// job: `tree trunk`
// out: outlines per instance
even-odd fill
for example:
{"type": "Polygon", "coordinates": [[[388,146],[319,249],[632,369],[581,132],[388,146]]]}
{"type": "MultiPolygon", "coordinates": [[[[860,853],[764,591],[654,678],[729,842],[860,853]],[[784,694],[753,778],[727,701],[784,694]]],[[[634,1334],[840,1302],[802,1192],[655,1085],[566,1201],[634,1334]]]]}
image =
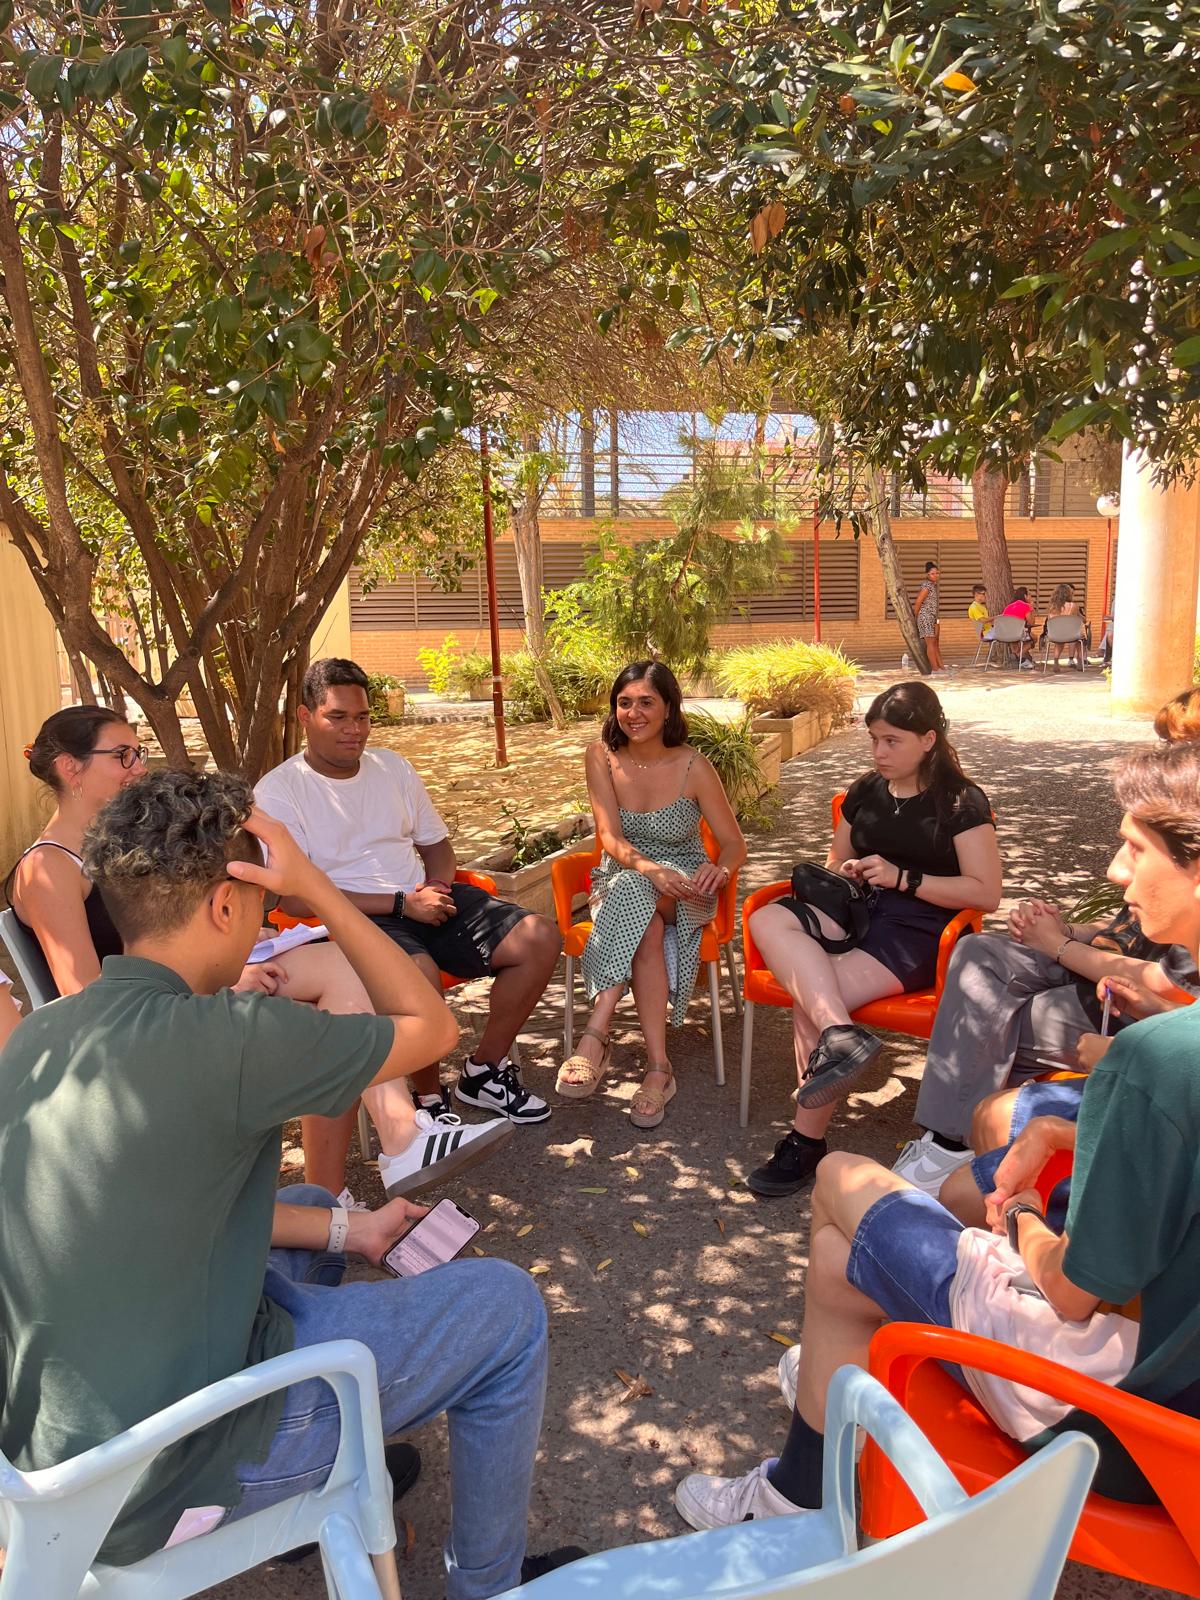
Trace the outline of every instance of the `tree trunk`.
{"type": "Polygon", "coordinates": [[[871,527],[883,573],[886,593],[894,611],[907,649],[919,671],[926,676],[930,671],[928,657],[918,632],[915,614],[905,586],[896,545],[891,531],[890,502],[890,487],[887,474],[874,469],[870,475],[871,492],[870,499],[871,527]]]}
{"type": "Polygon", "coordinates": [[[80,704],[95,705],[96,699],[89,670],[78,652],[67,644],[66,648],[72,676],[80,704]]]}
{"type": "Polygon", "coordinates": [[[1009,481],[1005,474],[981,464],[972,475],[973,502],[980,557],[981,578],[986,587],[990,615],[996,616],[1012,601],[1014,588],[1009,554],[1005,536],[1005,502],[1009,481]]]}

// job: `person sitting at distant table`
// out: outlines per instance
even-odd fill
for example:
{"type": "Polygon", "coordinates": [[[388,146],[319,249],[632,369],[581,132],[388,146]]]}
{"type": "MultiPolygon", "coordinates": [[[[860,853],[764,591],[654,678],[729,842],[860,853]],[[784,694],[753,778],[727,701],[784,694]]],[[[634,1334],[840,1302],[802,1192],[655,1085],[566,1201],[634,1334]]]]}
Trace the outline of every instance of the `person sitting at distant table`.
{"type": "MultiPolygon", "coordinates": [[[[371,726],[367,675],[357,663],[339,657],[312,662],[302,682],[299,717],[306,748],[259,779],[255,793],[262,808],[283,822],[308,855],[361,910],[411,956],[417,969],[441,992],[441,971],[463,980],[493,977],[486,1027],[464,1063],[454,1090],[454,1099],[517,1125],[541,1123],[551,1115],[546,1102],[526,1089],[510,1053],[519,1032],[547,988],[562,946],[556,928],[544,918],[455,879],[457,860],[446,827],[415,768],[393,749],[367,749],[371,726]]],[[[436,1063],[413,1077],[419,1106],[435,1117],[454,1117],[436,1063]]],[[[353,1124],[353,1110],[326,1134],[336,1157],[344,1160],[353,1124]]],[[[293,897],[281,909],[294,917],[307,917],[310,909],[293,897]]]]}
{"type": "Polygon", "coordinates": [[[985,642],[991,642],[992,637],[990,612],[987,603],[987,592],[984,584],[978,583],[972,586],[972,600],[968,610],[968,618],[976,624],[981,639],[985,642]]]}
{"type": "MultiPolygon", "coordinates": [[[[1025,624],[1025,639],[1032,647],[1033,608],[1029,598],[1029,589],[1023,586],[1015,589],[1013,601],[1003,609],[1001,615],[1021,618],[1025,624]]],[[[1022,661],[1022,669],[1033,670],[1033,662],[1027,655],[1022,661]]],[[[1017,648],[1009,644],[1008,649],[1011,654],[1017,648]]]]}
{"type": "MultiPolygon", "coordinates": [[[[1081,608],[1074,597],[1074,586],[1068,583],[1058,584],[1052,593],[1047,612],[1047,619],[1058,616],[1082,616],[1081,608]]],[[[1086,619],[1084,619],[1080,639],[1068,645],[1050,640],[1044,625],[1043,632],[1047,651],[1053,651],[1054,672],[1059,673],[1062,652],[1066,648],[1074,659],[1074,663],[1080,671],[1084,670],[1086,638],[1086,619]]]]}

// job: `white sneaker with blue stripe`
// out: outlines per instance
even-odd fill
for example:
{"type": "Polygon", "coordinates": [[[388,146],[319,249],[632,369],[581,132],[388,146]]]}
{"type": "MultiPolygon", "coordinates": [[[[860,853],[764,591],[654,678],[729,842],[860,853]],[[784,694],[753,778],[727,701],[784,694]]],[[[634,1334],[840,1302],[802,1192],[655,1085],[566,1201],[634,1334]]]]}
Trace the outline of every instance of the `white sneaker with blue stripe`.
{"type": "Polygon", "coordinates": [[[407,1148],[396,1155],[380,1154],[378,1167],[388,1199],[413,1195],[441,1184],[488,1157],[513,1135],[512,1124],[506,1121],[495,1121],[480,1125],[449,1124],[437,1120],[425,1110],[415,1112],[416,1133],[407,1148]]]}

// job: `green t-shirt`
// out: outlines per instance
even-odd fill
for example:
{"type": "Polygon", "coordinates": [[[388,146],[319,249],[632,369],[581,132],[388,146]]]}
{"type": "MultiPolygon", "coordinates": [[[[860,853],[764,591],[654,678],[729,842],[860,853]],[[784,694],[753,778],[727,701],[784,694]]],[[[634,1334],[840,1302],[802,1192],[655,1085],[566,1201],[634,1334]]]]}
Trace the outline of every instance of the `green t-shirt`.
{"type": "MultiPolygon", "coordinates": [[[[104,960],[101,978],[82,991],[35,1011],[13,1035],[0,1065],[0,1377],[0,1446],[19,1469],[45,1468],[73,1457],[205,1385],[292,1348],[292,1319],[262,1294],[285,1119],[302,1114],[338,1115],[375,1076],[393,1043],[390,1018],[331,1015],[291,1001],[224,990],[213,996],[196,996],[176,973],[152,961],[120,956],[104,960]]],[[[160,1456],[140,1479],[100,1554],[104,1561],[127,1564],[161,1547],[185,1507],[238,1503],[234,1465],[264,1459],[282,1406],[281,1395],[237,1412],[160,1456]]]]}
{"type": "MultiPolygon", "coordinates": [[[[1177,1410],[1181,1395],[1200,1381],[1200,1004],[1152,1018],[1122,1031],[1087,1079],[1079,1113],[1063,1272],[1074,1285],[1116,1305],[1140,1296],[1140,1329],[1134,1365],[1119,1388],[1177,1410]]],[[[1113,1463],[1117,1474],[1103,1490],[1126,1498],[1143,1498],[1136,1475],[1113,1463]]],[[[1080,1426],[1105,1440],[1106,1432],[1074,1412],[1053,1431],[1080,1426]]]]}

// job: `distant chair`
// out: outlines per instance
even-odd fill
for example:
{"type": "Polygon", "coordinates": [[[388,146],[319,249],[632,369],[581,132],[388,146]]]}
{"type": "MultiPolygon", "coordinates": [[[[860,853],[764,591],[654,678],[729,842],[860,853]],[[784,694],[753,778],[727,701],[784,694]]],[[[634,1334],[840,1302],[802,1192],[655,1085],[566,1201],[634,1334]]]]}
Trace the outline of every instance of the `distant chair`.
{"type": "Polygon", "coordinates": [[[990,646],[991,640],[985,636],[988,629],[994,626],[994,619],[979,619],[975,624],[977,635],[977,649],[975,657],[972,663],[972,667],[978,667],[986,646],[990,646]]]}
{"type": "Polygon", "coordinates": [[[61,997],[40,946],[33,934],[20,923],[14,910],[10,907],[0,911],[0,936],[8,950],[34,1009],[61,997]]]}
{"type": "Polygon", "coordinates": [[[857,1368],[842,1367],[833,1377],[827,1402],[821,1510],[799,1516],[785,1515],[597,1553],[504,1594],[499,1600],[689,1600],[726,1595],[738,1600],[860,1600],[864,1596],[887,1596],[893,1600],[999,1600],[1052,1600],[1099,1455],[1094,1442],[1077,1433],[1058,1439],[983,1493],[968,1498],[911,1420],[873,1378],[857,1368]],[[906,1532],[861,1551],[857,1546],[854,1479],[855,1427],[862,1426],[911,1491],[928,1519],[906,1532]]]}
{"type": "Polygon", "coordinates": [[[988,653],[982,670],[988,670],[991,663],[993,650],[997,644],[1003,647],[1014,644],[1018,646],[1018,669],[1022,666],[1028,642],[1025,619],[1003,614],[993,619],[992,630],[992,638],[988,643],[988,653]]]}
{"type": "Polygon", "coordinates": [[[1043,663],[1043,674],[1048,670],[1050,655],[1049,645],[1055,644],[1071,646],[1069,654],[1077,656],[1082,670],[1085,662],[1083,641],[1084,637],[1085,621],[1081,613],[1049,616],[1046,620],[1043,635],[1044,658],[1043,663]]]}
{"type": "Polygon", "coordinates": [[[394,1558],[395,1518],[385,1462],[376,1365],[369,1349],[358,1341],[339,1340],[297,1349],[234,1374],[174,1403],[114,1438],[55,1466],[26,1473],[14,1469],[0,1453],[0,1541],[7,1551],[0,1577],[0,1600],[186,1600],[301,1545],[318,1542],[330,1600],[402,1600],[394,1558]],[[336,1458],[325,1484],[119,1568],[96,1563],[96,1555],[136,1482],[161,1452],[252,1402],[312,1378],[330,1386],[340,1411],[341,1433],[336,1458]]]}

